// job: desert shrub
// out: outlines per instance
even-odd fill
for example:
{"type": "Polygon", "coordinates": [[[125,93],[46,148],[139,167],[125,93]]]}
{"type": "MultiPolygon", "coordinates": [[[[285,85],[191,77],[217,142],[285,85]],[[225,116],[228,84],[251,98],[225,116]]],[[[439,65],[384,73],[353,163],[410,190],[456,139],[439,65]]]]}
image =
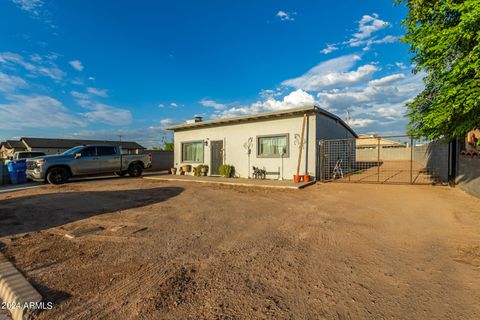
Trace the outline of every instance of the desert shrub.
{"type": "Polygon", "coordinates": [[[221,176],[229,178],[232,177],[234,171],[234,167],[230,165],[226,164],[219,166],[219,172],[221,176]]]}

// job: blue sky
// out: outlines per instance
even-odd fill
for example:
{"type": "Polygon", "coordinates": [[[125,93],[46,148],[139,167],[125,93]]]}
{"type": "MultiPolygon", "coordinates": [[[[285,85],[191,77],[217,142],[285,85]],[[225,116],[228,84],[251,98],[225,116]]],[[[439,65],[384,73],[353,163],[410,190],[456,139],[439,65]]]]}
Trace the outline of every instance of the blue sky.
{"type": "Polygon", "coordinates": [[[199,113],[208,119],[292,108],[314,103],[348,120],[358,133],[401,133],[405,132],[404,104],[423,89],[421,75],[412,75],[407,46],[397,40],[403,33],[400,23],[407,11],[402,7],[394,7],[392,1],[290,1],[284,0],[242,1],[91,1],[0,0],[0,140],[25,136],[103,138],[112,139],[121,134],[123,139],[136,140],[148,146],[160,144],[165,135],[164,126],[188,120],[199,113]]]}

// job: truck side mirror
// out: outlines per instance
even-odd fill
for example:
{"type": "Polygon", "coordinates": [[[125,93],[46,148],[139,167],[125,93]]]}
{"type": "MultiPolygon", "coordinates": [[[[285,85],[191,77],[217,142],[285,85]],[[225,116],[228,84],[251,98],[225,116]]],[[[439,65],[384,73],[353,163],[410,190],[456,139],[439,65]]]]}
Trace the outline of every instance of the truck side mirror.
{"type": "Polygon", "coordinates": [[[76,153],[75,155],[75,159],[77,159],[81,158],[81,153],[76,153]]]}

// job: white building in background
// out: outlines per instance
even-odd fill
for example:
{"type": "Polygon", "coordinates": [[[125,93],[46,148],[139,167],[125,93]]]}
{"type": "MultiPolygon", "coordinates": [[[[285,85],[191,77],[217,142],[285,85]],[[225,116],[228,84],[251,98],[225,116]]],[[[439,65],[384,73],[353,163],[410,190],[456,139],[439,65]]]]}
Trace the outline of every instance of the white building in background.
{"type": "Polygon", "coordinates": [[[218,175],[220,165],[227,164],[234,166],[236,177],[252,177],[252,166],[266,170],[269,174],[266,178],[275,179],[293,179],[297,169],[300,139],[305,115],[306,121],[300,164],[300,175],[308,174],[314,177],[319,177],[318,155],[318,141],[325,139],[333,139],[356,138],[356,133],[339,117],[327,111],[315,106],[222,119],[205,121],[198,118],[193,122],[170,126],[165,129],[174,131],[174,161],[176,169],[185,164],[194,166],[206,163],[209,167],[209,175],[218,175]]]}

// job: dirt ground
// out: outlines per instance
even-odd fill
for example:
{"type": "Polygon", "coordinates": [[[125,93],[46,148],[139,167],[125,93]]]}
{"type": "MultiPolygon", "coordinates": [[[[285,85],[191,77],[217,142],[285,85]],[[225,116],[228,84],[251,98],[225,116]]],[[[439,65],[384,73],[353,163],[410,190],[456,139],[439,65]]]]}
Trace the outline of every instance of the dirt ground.
{"type": "Polygon", "coordinates": [[[304,190],[271,190],[137,179],[111,179],[72,183],[62,186],[50,186],[0,195],[0,249],[27,277],[48,301],[54,302],[54,308],[38,314],[38,319],[480,319],[480,200],[449,187],[377,185],[333,183],[312,186],[304,190]],[[64,234],[76,231],[77,238],[69,239],[64,234]]]}

